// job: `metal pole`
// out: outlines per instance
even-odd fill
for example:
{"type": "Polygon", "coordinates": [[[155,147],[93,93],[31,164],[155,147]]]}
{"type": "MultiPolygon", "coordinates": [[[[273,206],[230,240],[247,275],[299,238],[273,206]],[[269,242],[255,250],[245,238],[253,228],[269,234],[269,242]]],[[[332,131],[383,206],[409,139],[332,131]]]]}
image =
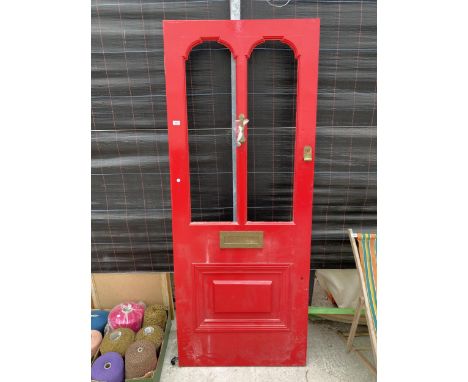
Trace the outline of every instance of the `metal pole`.
{"type": "MultiPolygon", "coordinates": [[[[232,124],[232,172],[233,206],[233,220],[237,222],[237,188],[236,181],[237,177],[236,160],[236,151],[237,147],[236,142],[236,119],[237,115],[236,110],[236,64],[231,54],[231,102],[232,124]]],[[[230,20],[240,20],[240,0],[230,0],[230,20]]]]}

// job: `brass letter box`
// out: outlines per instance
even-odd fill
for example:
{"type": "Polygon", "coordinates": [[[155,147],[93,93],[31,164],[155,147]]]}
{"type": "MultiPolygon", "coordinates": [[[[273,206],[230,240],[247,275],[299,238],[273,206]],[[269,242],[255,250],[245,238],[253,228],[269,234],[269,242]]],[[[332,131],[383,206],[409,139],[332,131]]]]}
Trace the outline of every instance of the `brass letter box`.
{"type": "Polygon", "coordinates": [[[263,231],[220,231],[220,248],[263,248],[263,231]]]}

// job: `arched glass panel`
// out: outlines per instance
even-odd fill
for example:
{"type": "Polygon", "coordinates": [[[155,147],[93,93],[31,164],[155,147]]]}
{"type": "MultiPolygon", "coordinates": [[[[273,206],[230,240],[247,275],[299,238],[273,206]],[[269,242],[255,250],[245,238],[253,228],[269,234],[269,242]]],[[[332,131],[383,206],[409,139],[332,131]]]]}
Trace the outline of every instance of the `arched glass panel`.
{"type": "Polygon", "coordinates": [[[216,42],[209,41],[196,46],[192,50],[186,63],[186,79],[190,168],[191,209],[192,221],[233,221],[232,165],[231,150],[232,145],[231,110],[231,54],[228,48],[216,42]]]}
{"type": "Polygon", "coordinates": [[[296,122],[296,103],[297,61],[294,56],[293,50],[287,45],[278,41],[268,41],[256,47],[253,51],[248,64],[248,115],[249,119],[248,130],[248,221],[292,221],[292,214],[295,134],[296,122]]]}

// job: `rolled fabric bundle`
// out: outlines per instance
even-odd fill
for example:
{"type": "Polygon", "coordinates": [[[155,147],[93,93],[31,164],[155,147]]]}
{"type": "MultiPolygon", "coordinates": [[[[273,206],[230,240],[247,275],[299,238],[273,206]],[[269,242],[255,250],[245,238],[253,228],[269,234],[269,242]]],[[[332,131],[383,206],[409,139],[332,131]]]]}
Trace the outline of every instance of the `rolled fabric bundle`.
{"type": "Polygon", "coordinates": [[[158,350],[162,343],[164,336],[164,331],[157,325],[153,325],[155,326],[144,326],[136,335],[135,339],[136,341],[144,339],[150,341],[155,345],[156,349],[157,350],[158,350]]]}
{"type": "Polygon", "coordinates": [[[142,377],[156,368],[157,362],[156,349],[154,344],[147,340],[139,340],[130,345],[125,354],[125,377],[128,379],[142,377]]]}
{"type": "Polygon", "coordinates": [[[119,328],[127,328],[131,329],[136,333],[141,327],[144,314],[145,310],[145,306],[143,303],[131,302],[126,302],[118,305],[113,308],[109,314],[108,318],[108,322],[109,326],[112,330],[119,328]]]}
{"type": "Polygon", "coordinates": [[[146,310],[144,316],[143,326],[154,326],[156,325],[161,327],[164,331],[167,318],[167,312],[165,307],[161,305],[150,305],[146,310]]]}
{"type": "Polygon", "coordinates": [[[101,331],[99,332],[104,333],[104,329],[107,324],[108,320],[108,316],[109,312],[108,311],[100,310],[91,310],[91,329],[101,331]]]}
{"type": "Polygon", "coordinates": [[[105,354],[109,352],[116,352],[123,356],[128,348],[133,342],[135,337],[135,333],[131,329],[125,328],[118,328],[118,329],[111,331],[105,335],[101,343],[100,350],[101,354],[105,354]]]}
{"type": "Polygon", "coordinates": [[[113,352],[109,352],[97,358],[93,364],[91,368],[91,379],[96,381],[105,382],[123,382],[125,373],[124,366],[124,361],[122,357],[119,353],[113,352]]]}
{"type": "Polygon", "coordinates": [[[101,332],[97,330],[91,330],[91,357],[93,357],[96,353],[99,348],[100,345],[103,337],[102,336],[101,332]]]}

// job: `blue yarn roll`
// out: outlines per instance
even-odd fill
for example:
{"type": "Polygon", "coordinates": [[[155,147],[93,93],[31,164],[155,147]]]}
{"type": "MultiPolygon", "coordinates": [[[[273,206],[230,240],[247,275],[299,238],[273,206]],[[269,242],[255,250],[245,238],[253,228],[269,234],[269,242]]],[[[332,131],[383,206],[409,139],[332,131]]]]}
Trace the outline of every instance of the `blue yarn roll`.
{"type": "Polygon", "coordinates": [[[106,325],[108,320],[108,316],[109,312],[108,311],[100,310],[91,310],[91,330],[97,330],[101,332],[102,333],[104,333],[104,329],[106,325]]]}

